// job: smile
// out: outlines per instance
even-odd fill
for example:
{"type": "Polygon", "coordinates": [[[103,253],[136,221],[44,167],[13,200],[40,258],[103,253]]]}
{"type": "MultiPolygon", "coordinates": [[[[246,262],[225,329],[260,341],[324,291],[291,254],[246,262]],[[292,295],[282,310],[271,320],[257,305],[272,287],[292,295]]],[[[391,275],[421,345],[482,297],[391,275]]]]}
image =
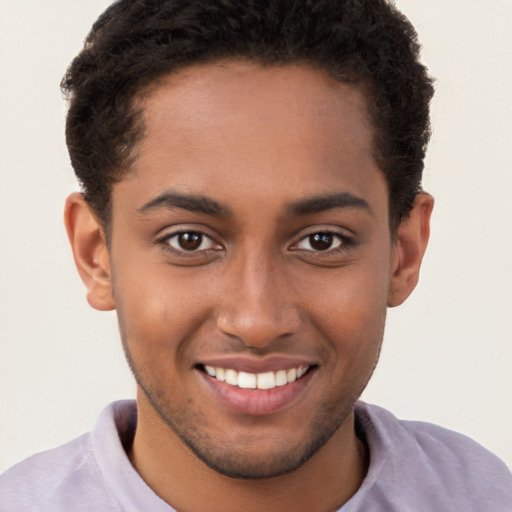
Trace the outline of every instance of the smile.
{"type": "Polygon", "coordinates": [[[239,372],[233,369],[218,368],[210,366],[204,366],[206,372],[212,377],[231,386],[246,389],[254,389],[267,390],[293,383],[307,372],[309,368],[302,366],[285,370],[272,371],[261,373],[257,373],[239,372]]]}

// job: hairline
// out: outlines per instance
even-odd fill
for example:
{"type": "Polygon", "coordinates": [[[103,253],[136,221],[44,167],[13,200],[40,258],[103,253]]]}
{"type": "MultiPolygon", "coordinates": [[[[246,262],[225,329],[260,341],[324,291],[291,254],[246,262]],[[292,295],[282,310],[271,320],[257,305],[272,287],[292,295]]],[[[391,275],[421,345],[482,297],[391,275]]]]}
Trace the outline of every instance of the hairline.
{"type": "Polygon", "coordinates": [[[379,133],[373,112],[376,108],[372,92],[371,79],[362,77],[361,74],[349,69],[342,69],[337,73],[327,65],[316,60],[297,57],[297,58],[264,59],[264,57],[235,54],[219,56],[212,55],[189,63],[175,63],[172,69],[162,72],[145,84],[141,84],[127,97],[137,136],[127,158],[127,165],[122,169],[118,169],[116,174],[117,179],[111,184],[107,212],[96,212],[100,220],[107,239],[110,239],[113,210],[113,190],[116,184],[122,181],[128,175],[134,171],[133,166],[137,160],[139,147],[146,137],[146,103],[171,77],[188,69],[199,68],[210,65],[221,65],[225,63],[247,63],[258,64],[264,68],[281,67],[300,67],[324,73],[339,82],[356,88],[363,98],[368,121],[371,128],[371,155],[379,171],[383,174],[386,183],[388,204],[388,221],[391,234],[395,233],[401,220],[407,216],[407,212],[400,216],[393,209],[389,176],[383,167],[384,156],[379,154],[377,140],[379,133]]]}

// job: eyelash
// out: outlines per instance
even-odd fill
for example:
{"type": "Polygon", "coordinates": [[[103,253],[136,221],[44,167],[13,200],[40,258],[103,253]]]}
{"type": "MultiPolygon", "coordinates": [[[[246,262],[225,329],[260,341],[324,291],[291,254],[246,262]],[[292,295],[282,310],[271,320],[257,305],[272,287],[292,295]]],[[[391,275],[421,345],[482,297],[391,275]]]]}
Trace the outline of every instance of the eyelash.
{"type": "MultiPolygon", "coordinates": [[[[213,251],[220,250],[222,246],[216,243],[212,237],[200,230],[189,229],[185,229],[164,236],[157,241],[160,244],[167,250],[183,256],[192,256],[213,251]],[[172,247],[171,241],[183,235],[195,235],[200,237],[200,243],[198,247],[188,250],[182,247],[172,247]],[[214,247],[200,249],[207,239],[214,247]]],[[[342,252],[355,245],[355,241],[350,237],[337,231],[326,229],[310,232],[302,237],[289,249],[293,251],[302,251],[320,255],[324,255],[342,252]],[[323,250],[307,249],[298,246],[303,242],[308,240],[311,246],[311,238],[318,235],[332,237],[334,245],[338,240],[338,245],[334,248],[328,247],[323,250]]]]}
{"type": "MultiPolygon", "coordinates": [[[[309,240],[311,246],[311,239],[317,235],[325,236],[326,235],[338,240],[339,244],[335,248],[329,247],[324,250],[319,249],[317,250],[311,250],[305,249],[306,252],[311,252],[315,254],[333,254],[343,252],[355,244],[354,239],[337,231],[326,229],[323,229],[309,233],[299,239],[300,240],[293,246],[297,247],[301,242],[309,240]]],[[[304,249],[299,248],[294,248],[291,250],[299,251],[304,249]]]]}
{"type": "Polygon", "coordinates": [[[164,236],[157,241],[160,244],[167,250],[172,251],[173,253],[185,256],[193,256],[202,253],[218,250],[221,246],[214,241],[212,237],[200,230],[190,229],[185,229],[164,236]],[[182,247],[173,247],[170,242],[174,239],[178,240],[178,238],[183,235],[198,235],[201,239],[199,247],[192,250],[188,250],[182,247]],[[209,240],[214,247],[200,249],[207,239],[209,240]]]}

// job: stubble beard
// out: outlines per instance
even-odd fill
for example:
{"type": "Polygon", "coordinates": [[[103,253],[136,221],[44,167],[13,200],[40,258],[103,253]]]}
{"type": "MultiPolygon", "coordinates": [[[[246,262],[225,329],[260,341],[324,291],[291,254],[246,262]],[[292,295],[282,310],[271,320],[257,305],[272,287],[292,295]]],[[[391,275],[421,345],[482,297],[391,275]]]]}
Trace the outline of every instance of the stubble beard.
{"type": "Polygon", "coordinates": [[[158,375],[158,371],[142,371],[137,366],[132,356],[122,329],[121,330],[122,344],[126,359],[138,385],[157,414],[170,429],[199,460],[218,473],[231,478],[249,480],[267,479],[291,473],[301,467],[327,443],[352,412],[355,403],[368,383],[378,362],[381,346],[380,344],[371,369],[363,385],[350,396],[341,397],[334,403],[325,401],[319,404],[316,416],[310,419],[304,417],[304,421],[310,421],[309,435],[301,443],[280,451],[277,446],[271,457],[254,455],[250,458],[240,450],[221,442],[217,443],[208,435],[208,419],[198,408],[189,407],[191,400],[176,404],[172,403],[164,392],[165,384],[151,385],[151,375],[158,375]]]}
{"type": "Polygon", "coordinates": [[[206,417],[193,411],[185,406],[175,407],[168,403],[165,399],[142,382],[139,375],[133,372],[138,384],[154,409],[162,420],[191,451],[197,458],[219,474],[236,479],[252,480],[267,479],[284,475],[293,472],[305,464],[333,435],[350,414],[356,399],[343,409],[330,407],[326,404],[321,404],[319,409],[324,412],[312,421],[309,431],[309,436],[300,443],[281,451],[278,446],[272,453],[272,457],[258,455],[248,456],[244,452],[237,450],[236,443],[232,446],[228,443],[215,443],[207,433],[206,417]]]}
{"type": "Polygon", "coordinates": [[[267,479],[284,475],[293,472],[305,464],[333,435],[348,417],[358,396],[343,401],[343,407],[323,403],[319,404],[318,413],[310,422],[309,435],[297,445],[281,450],[277,446],[271,456],[258,454],[254,454],[250,457],[242,451],[237,449],[236,444],[216,442],[209,436],[207,417],[188,403],[172,404],[163,392],[157,390],[160,386],[152,386],[146,374],[136,366],[130,352],[125,343],[123,343],[126,358],[138,385],[153,408],[162,420],[196,457],[219,474],[236,479],[252,480],[267,479]]]}

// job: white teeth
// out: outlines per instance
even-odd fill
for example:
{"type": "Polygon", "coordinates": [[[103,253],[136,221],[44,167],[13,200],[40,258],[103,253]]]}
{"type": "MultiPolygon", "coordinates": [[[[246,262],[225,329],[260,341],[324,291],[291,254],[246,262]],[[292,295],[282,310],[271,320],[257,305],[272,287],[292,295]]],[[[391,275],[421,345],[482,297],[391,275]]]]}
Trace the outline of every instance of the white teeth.
{"type": "Polygon", "coordinates": [[[266,373],[261,373],[257,375],[257,387],[262,390],[265,389],[271,389],[275,387],[276,385],[274,372],[264,372],[266,373]]]}
{"type": "Polygon", "coordinates": [[[235,370],[229,369],[228,368],[225,372],[225,382],[231,385],[236,386],[238,385],[238,374],[235,370]]]}
{"type": "Polygon", "coordinates": [[[290,383],[291,383],[295,381],[297,377],[297,373],[296,369],[289,369],[287,373],[287,382],[290,383]]]}
{"type": "Polygon", "coordinates": [[[287,371],[285,370],[281,370],[277,372],[276,371],[275,382],[276,386],[282,386],[287,384],[288,383],[287,378],[287,371]]]}
{"type": "Polygon", "coordinates": [[[255,389],[256,387],[257,380],[257,376],[254,374],[243,372],[239,372],[238,375],[238,387],[246,389],[255,389]]]}
{"type": "Polygon", "coordinates": [[[300,378],[307,372],[308,368],[304,367],[293,368],[288,370],[281,370],[274,372],[273,371],[256,374],[245,372],[238,372],[232,369],[217,368],[210,366],[205,366],[206,373],[220,381],[225,382],[230,385],[239,387],[245,389],[257,389],[264,390],[271,389],[291,383],[300,378]]]}

